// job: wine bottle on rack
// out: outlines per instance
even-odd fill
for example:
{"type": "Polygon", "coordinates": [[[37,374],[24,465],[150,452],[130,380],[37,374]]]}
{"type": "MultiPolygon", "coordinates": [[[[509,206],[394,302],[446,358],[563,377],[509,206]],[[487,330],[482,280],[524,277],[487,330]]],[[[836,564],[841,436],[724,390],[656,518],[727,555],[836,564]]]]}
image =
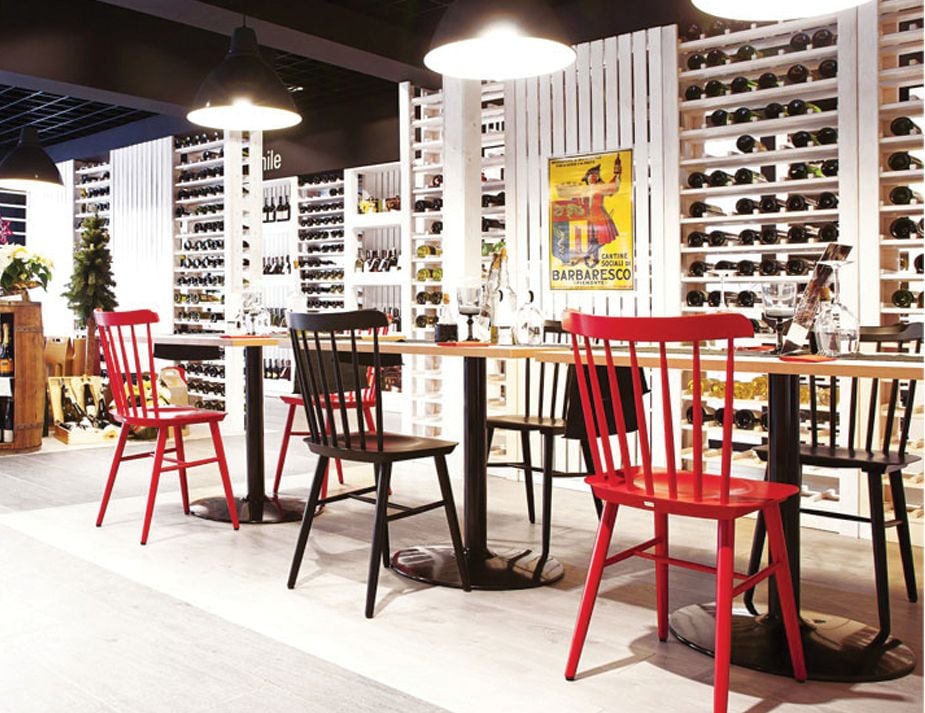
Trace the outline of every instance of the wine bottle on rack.
{"type": "Polygon", "coordinates": [[[714,19],[707,28],[706,35],[709,37],[716,37],[725,34],[729,26],[724,20],[718,19],[714,19]]]}
{"type": "Polygon", "coordinates": [[[706,293],[700,290],[691,290],[687,292],[685,300],[688,307],[702,307],[705,303],[707,299],[706,293]]]}
{"type": "Polygon", "coordinates": [[[698,85],[689,85],[685,90],[684,96],[686,101],[695,101],[701,99],[703,96],[703,88],[698,85]]]}
{"type": "Polygon", "coordinates": [[[279,200],[279,206],[278,206],[276,219],[280,222],[285,222],[290,220],[291,216],[291,207],[288,193],[284,193],[279,200]]]}
{"type": "Polygon", "coordinates": [[[754,262],[750,260],[740,260],[736,265],[736,274],[740,276],[751,276],[754,274],[756,267],[754,262]]]}
{"type": "Polygon", "coordinates": [[[687,182],[689,187],[698,189],[703,187],[709,183],[709,177],[704,172],[692,172],[688,177],[687,182]]]}
{"type": "Polygon", "coordinates": [[[801,99],[794,99],[787,103],[787,112],[789,116],[803,115],[809,113],[817,113],[823,111],[817,104],[805,101],[801,99]]]}
{"type": "Polygon", "coordinates": [[[736,298],[737,304],[741,307],[754,307],[757,301],[757,296],[752,290],[743,290],[737,293],[736,298]]]}
{"type": "Polygon", "coordinates": [[[757,87],[760,89],[769,89],[778,87],[780,83],[779,77],[773,72],[765,72],[760,75],[757,81],[757,87]]]}
{"type": "Polygon", "coordinates": [[[759,241],[760,237],[758,232],[750,228],[741,230],[738,236],[738,240],[741,245],[752,245],[759,241]]]}
{"type": "Polygon", "coordinates": [[[808,261],[801,258],[793,257],[786,261],[785,271],[788,275],[795,276],[807,275],[812,266],[808,261]]]}
{"type": "Polygon", "coordinates": [[[919,231],[915,222],[906,216],[902,216],[892,221],[889,229],[892,237],[898,239],[909,239],[919,236],[919,231]]]}
{"type": "Polygon", "coordinates": [[[0,339],[0,376],[7,377],[12,377],[15,371],[14,364],[14,355],[10,337],[10,323],[5,320],[2,324],[2,339],[0,339]]]}
{"type": "Polygon", "coordinates": [[[734,175],[734,183],[738,185],[743,185],[767,182],[767,178],[759,172],[746,168],[739,168],[734,175]]]}
{"type": "Polygon", "coordinates": [[[891,171],[904,171],[912,169],[919,169],[923,168],[923,164],[922,160],[909,154],[907,151],[893,152],[889,157],[887,162],[891,171]]]}
{"type": "Polygon", "coordinates": [[[722,109],[717,109],[710,114],[708,120],[710,125],[716,127],[728,125],[730,116],[726,110],[722,109]]]}
{"type": "Polygon", "coordinates": [[[921,274],[925,273],[925,254],[920,253],[920,254],[916,256],[913,262],[914,269],[917,274],[921,274]]]}
{"type": "Polygon", "coordinates": [[[766,258],[761,261],[759,265],[759,273],[763,276],[775,276],[780,274],[782,267],[778,261],[770,258],[766,258]]]}
{"type": "Polygon", "coordinates": [[[805,225],[792,225],[787,232],[787,241],[791,244],[808,243],[811,238],[818,237],[818,232],[805,225]]]}
{"type": "Polygon", "coordinates": [[[773,196],[762,196],[760,200],[758,208],[760,213],[769,213],[778,212],[786,206],[786,202],[778,197],[771,195],[773,196]]]}
{"type": "Polygon", "coordinates": [[[734,56],[734,61],[739,62],[752,60],[760,57],[760,55],[757,49],[753,45],[747,44],[739,47],[734,56]]]}
{"type": "Polygon", "coordinates": [[[817,208],[824,210],[833,210],[837,208],[839,204],[838,194],[826,191],[819,194],[817,201],[817,208]]]}
{"type": "Polygon", "coordinates": [[[697,201],[692,203],[689,210],[690,216],[698,218],[710,215],[719,216],[727,215],[722,209],[716,206],[701,201],[697,201]]]}
{"type": "Polygon", "coordinates": [[[707,235],[700,231],[692,231],[687,237],[687,247],[696,248],[702,247],[707,241],[707,235]]]}
{"type": "Polygon", "coordinates": [[[805,83],[809,77],[809,71],[804,64],[795,64],[789,68],[786,74],[786,79],[789,84],[805,83]]]}
{"type": "Polygon", "coordinates": [[[726,53],[722,49],[714,48],[709,51],[706,56],[706,66],[713,67],[721,66],[727,63],[728,57],[726,53]]]}
{"type": "Polygon", "coordinates": [[[839,228],[838,223],[822,223],[818,229],[818,239],[823,242],[833,242],[838,240],[839,236],[839,228]]]}
{"type": "Polygon", "coordinates": [[[740,94],[752,91],[758,87],[758,83],[743,76],[736,76],[730,83],[730,89],[733,94],[740,94]]]}
{"type": "Polygon", "coordinates": [[[799,32],[791,37],[789,44],[791,50],[796,51],[801,51],[806,50],[811,42],[811,38],[806,32],[799,32]]]}
{"type": "Polygon", "coordinates": [[[768,151],[767,147],[753,136],[746,134],[737,138],[736,145],[738,150],[743,153],[751,153],[757,151],[768,151]]]}
{"type": "Polygon", "coordinates": [[[896,136],[901,136],[917,134],[921,134],[922,132],[921,128],[917,125],[907,116],[900,116],[892,119],[890,126],[891,133],[896,136]]]}
{"type": "Polygon", "coordinates": [[[788,171],[788,178],[791,180],[804,180],[813,177],[820,178],[824,176],[821,166],[821,162],[802,162],[790,164],[788,171]]]}
{"type": "Polygon", "coordinates": [[[906,205],[914,202],[921,203],[923,199],[921,194],[913,190],[907,186],[896,186],[889,192],[889,199],[892,204],[897,205],[906,205]]]}
{"type": "Polygon", "coordinates": [[[737,236],[733,234],[718,230],[714,230],[709,233],[708,238],[709,245],[712,247],[721,247],[726,245],[728,241],[733,241],[737,240],[737,236]]]}
{"type": "Polygon", "coordinates": [[[0,408],[0,421],[2,421],[2,430],[0,430],[0,437],[2,437],[2,442],[13,443],[15,435],[14,412],[14,401],[12,397],[5,397],[0,408]]]}
{"type": "Polygon", "coordinates": [[[793,194],[788,197],[786,203],[786,210],[792,212],[797,212],[809,210],[810,207],[818,207],[818,201],[812,197],[804,196],[800,194],[793,194]]]}
{"type": "Polygon", "coordinates": [[[764,117],[767,119],[773,119],[780,118],[782,115],[786,117],[786,108],[778,102],[770,102],[763,110],[764,117]]]}
{"type": "Polygon", "coordinates": [[[702,68],[706,63],[706,59],[704,55],[700,53],[693,53],[687,57],[686,65],[689,70],[697,70],[702,68]]]}
{"type": "Polygon", "coordinates": [[[734,177],[733,175],[721,170],[714,170],[709,177],[710,186],[714,187],[718,187],[730,185],[734,183],[734,177]]]}
{"type": "Polygon", "coordinates": [[[742,123],[747,123],[756,120],[758,117],[749,107],[740,107],[733,112],[732,119],[733,123],[741,124],[742,123]]]}
{"type": "Polygon", "coordinates": [[[905,309],[907,308],[911,308],[916,299],[916,297],[914,293],[906,287],[902,287],[894,291],[891,297],[892,304],[896,307],[905,309]]]}
{"type": "Polygon", "coordinates": [[[735,212],[739,215],[749,215],[755,212],[758,208],[758,203],[753,199],[745,197],[738,200],[735,205],[735,212]]]}
{"type": "Polygon", "coordinates": [[[759,242],[764,245],[777,244],[786,237],[786,233],[777,229],[774,225],[768,225],[763,227],[762,228],[759,237],[759,242]]]}
{"type": "Polygon", "coordinates": [[[836,59],[826,59],[820,63],[816,71],[819,77],[822,79],[836,78],[838,71],[838,65],[836,59]]]}
{"type": "Polygon", "coordinates": [[[829,29],[821,28],[813,33],[812,38],[812,42],[813,48],[819,48],[833,45],[836,41],[836,37],[829,29]]]}
{"type": "Polygon", "coordinates": [[[709,80],[704,87],[704,94],[708,97],[717,97],[725,95],[729,89],[724,83],[718,80],[709,80]]]}
{"type": "MultiPolygon", "coordinates": [[[[715,416],[715,410],[705,406],[701,406],[701,423],[705,425],[713,421],[715,416]]],[[[688,424],[694,424],[695,410],[693,406],[689,406],[686,411],[686,420],[688,424]]]]}

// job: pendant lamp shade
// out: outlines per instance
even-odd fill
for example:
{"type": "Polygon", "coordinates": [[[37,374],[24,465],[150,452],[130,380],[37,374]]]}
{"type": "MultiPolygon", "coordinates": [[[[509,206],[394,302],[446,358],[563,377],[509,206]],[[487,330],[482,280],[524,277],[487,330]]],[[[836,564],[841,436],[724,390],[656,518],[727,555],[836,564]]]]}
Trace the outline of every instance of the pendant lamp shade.
{"type": "Polygon", "coordinates": [[[871,0],[775,0],[771,2],[751,2],[743,0],[692,0],[693,5],[705,13],[730,19],[750,21],[775,21],[801,18],[832,14],[858,6],[871,0]]]}
{"type": "Polygon", "coordinates": [[[33,126],[27,126],[22,129],[19,144],[0,161],[0,184],[5,188],[27,191],[32,188],[48,185],[56,185],[63,186],[62,178],[55,164],[40,145],[37,131],[33,126]]]}
{"type": "Polygon", "coordinates": [[[276,73],[261,57],[255,32],[249,27],[238,27],[233,31],[230,48],[224,60],[206,78],[197,92],[194,107],[186,116],[192,123],[212,128],[237,131],[251,131],[280,129],[299,124],[302,119],[290,94],[276,73]]]}
{"type": "Polygon", "coordinates": [[[543,0],[457,0],[447,10],[436,28],[429,51],[424,59],[424,64],[433,71],[456,78],[480,80],[504,80],[548,74],[565,68],[574,62],[576,56],[554,14],[543,0]]]}

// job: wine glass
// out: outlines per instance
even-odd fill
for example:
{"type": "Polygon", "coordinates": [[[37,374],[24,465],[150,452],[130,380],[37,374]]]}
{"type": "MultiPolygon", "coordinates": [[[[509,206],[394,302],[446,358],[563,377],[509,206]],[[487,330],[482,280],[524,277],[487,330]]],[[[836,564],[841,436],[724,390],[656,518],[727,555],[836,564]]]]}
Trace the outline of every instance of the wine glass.
{"type": "Polygon", "coordinates": [[[773,282],[762,284],[763,317],[765,322],[775,329],[777,338],[777,346],[776,353],[780,354],[783,349],[783,331],[785,324],[793,318],[796,309],[797,289],[797,284],[790,282],[773,282]]]}
{"type": "Polygon", "coordinates": [[[708,273],[712,276],[719,277],[720,282],[719,299],[717,306],[717,311],[723,311],[726,305],[726,295],[725,284],[727,278],[736,274],[736,270],[734,266],[729,264],[725,261],[721,261],[708,273]]]}
{"type": "Polygon", "coordinates": [[[832,302],[820,302],[813,328],[819,352],[825,356],[835,357],[857,353],[859,346],[859,327],[857,317],[841,302],[839,274],[841,268],[850,263],[832,260],[834,261],[819,261],[832,270],[832,302]]]}
{"type": "Polygon", "coordinates": [[[468,335],[466,341],[477,341],[473,335],[473,329],[474,317],[478,315],[481,309],[483,285],[481,280],[473,278],[467,278],[457,289],[457,295],[459,310],[460,314],[467,317],[468,335]]]}

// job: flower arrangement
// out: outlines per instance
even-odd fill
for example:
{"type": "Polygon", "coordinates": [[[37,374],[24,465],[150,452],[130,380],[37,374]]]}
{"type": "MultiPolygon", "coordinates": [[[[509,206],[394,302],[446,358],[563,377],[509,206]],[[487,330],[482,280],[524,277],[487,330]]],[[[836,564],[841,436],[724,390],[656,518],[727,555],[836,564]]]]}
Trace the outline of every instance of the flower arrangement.
{"type": "Polygon", "coordinates": [[[23,293],[28,289],[35,287],[46,289],[51,278],[52,262],[40,254],[31,252],[21,245],[8,244],[0,246],[0,292],[6,295],[23,293]]]}

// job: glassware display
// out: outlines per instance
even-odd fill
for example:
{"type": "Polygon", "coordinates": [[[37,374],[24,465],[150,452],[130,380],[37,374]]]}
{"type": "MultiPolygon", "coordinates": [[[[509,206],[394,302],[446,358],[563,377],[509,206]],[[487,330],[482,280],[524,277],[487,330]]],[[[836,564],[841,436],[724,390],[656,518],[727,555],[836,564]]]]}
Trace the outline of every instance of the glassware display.
{"type": "Polygon", "coordinates": [[[825,262],[832,269],[831,302],[819,302],[813,329],[819,352],[825,356],[836,357],[857,353],[859,346],[859,325],[857,317],[841,302],[839,275],[840,269],[849,263],[842,261],[825,262]]]}
{"type": "Polygon", "coordinates": [[[775,329],[777,341],[776,353],[780,354],[783,349],[783,337],[785,325],[793,318],[796,309],[797,291],[797,284],[789,282],[762,283],[763,318],[768,325],[775,329]]]}

